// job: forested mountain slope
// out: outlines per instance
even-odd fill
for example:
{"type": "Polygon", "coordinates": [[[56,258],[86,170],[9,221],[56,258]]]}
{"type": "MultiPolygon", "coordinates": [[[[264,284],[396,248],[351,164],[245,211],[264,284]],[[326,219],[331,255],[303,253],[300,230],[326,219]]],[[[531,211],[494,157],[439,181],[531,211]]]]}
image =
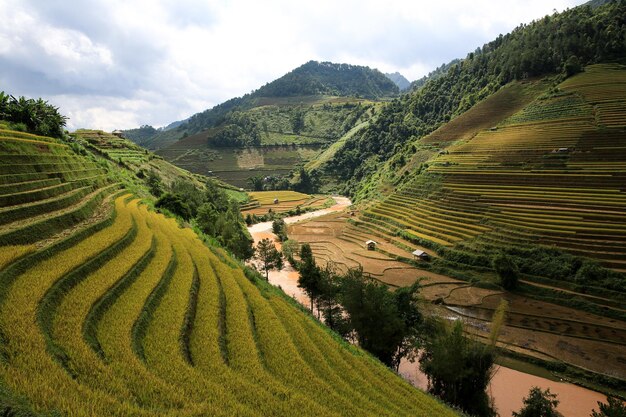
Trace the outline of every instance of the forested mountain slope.
{"type": "Polygon", "coordinates": [[[626,4],[623,0],[598,7],[582,6],[546,17],[527,25],[521,25],[509,34],[502,36],[469,54],[467,58],[443,71],[436,72],[433,77],[412,93],[395,100],[382,110],[379,117],[367,128],[352,137],[327,165],[327,174],[336,176],[339,182],[345,182],[344,191],[360,199],[376,196],[386,185],[380,172],[385,162],[393,158],[409,160],[415,145],[419,147],[420,139],[461,114],[512,81],[533,79],[550,74],[560,74],[564,77],[573,75],[589,64],[623,60],[626,55],[626,4]]]}

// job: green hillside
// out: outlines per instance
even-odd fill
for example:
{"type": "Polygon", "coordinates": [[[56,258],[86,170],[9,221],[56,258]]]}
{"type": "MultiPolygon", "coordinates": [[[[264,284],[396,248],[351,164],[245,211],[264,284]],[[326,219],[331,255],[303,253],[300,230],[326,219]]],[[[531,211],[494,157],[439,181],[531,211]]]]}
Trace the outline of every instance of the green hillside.
{"type": "MultiPolygon", "coordinates": [[[[149,209],[150,196],[137,175],[142,168],[165,162],[100,131],[79,131],[73,140],[61,140],[2,129],[0,135],[0,319],[2,363],[0,370],[0,410],[5,415],[127,416],[132,415],[324,415],[451,416],[456,414],[413,387],[359,349],[338,341],[319,323],[296,307],[283,293],[244,273],[244,269],[223,250],[203,243],[193,231],[149,209]]],[[[171,175],[185,175],[192,181],[190,174],[172,171],[171,175]]]]}
{"type": "Polygon", "coordinates": [[[465,112],[511,82],[533,80],[542,77],[559,75],[551,82],[555,83],[580,71],[583,66],[606,62],[621,62],[626,55],[626,26],[623,21],[626,8],[625,2],[613,2],[599,7],[581,6],[548,16],[517,28],[508,34],[502,35],[472,52],[465,59],[441,67],[412,91],[384,107],[374,122],[349,140],[327,165],[326,173],[344,184],[343,192],[359,199],[377,198],[391,189],[383,181],[380,172],[385,170],[385,164],[397,158],[396,168],[412,157],[414,146],[419,147],[419,140],[465,112]]]}
{"type": "Polygon", "coordinates": [[[256,99],[256,107],[246,110],[234,110],[224,116],[219,126],[187,137],[157,152],[167,160],[192,172],[215,176],[238,187],[249,187],[248,178],[255,176],[285,176],[291,173],[295,166],[317,159],[319,153],[331,147],[336,148],[344,142],[339,140],[355,128],[373,117],[382,103],[361,99],[330,96],[305,96],[307,97],[268,98],[256,99]]]}
{"type": "MultiPolygon", "coordinates": [[[[233,125],[233,112],[244,112],[253,108],[271,105],[298,105],[307,106],[318,102],[325,97],[348,97],[375,100],[392,97],[399,93],[398,86],[378,70],[362,66],[324,62],[310,61],[300,67],[244,96],[231,99],[212,108],[196,114],[175,127],[157,130],[149,126],[124,131],[128,138],[149,149],[159,149],[164,148],[183,138],[199,133],[211,128],[233,125]]],[[[245,124],[239,122],[234,124],[245,130],[245,124]]],[[[255,129],[262,130],[264,126],[255,124],[255,129]]],[[[237,131],[234,136],[248,133],[248,132],[237,131]]]]}
{"type": "MultiPolygon", "coordinates": [[[[421,246],[435,250],[441,256],[430,267],[463,277],[491,281],[492,258],[497,254],[505,254],[515,263],[526,280],[604,297],[566,302],[601,314],[620,315],[604,305],[614,305],[625,293],[626,252],[625,247],[626,222],[626,66],[614,64],[588,66],[584,72],[568,79],[554,88],[546,89],[543,82],[520,84],[503,89],[461,116],[420,140],[425,154],[418,169],[407,168],[404,184],[388,197],[366,209],[360,220],[362,229],[385,238],[408,251],[421,246]],[[512,94],[529,103],[513,113],[502,111],[501,99],[512,94]]],[[[558,301],[563,294],[522,286],[520,290],[558,301]]],[[[407,166],[415,166],[419,161],[408,161],[407,166]]]]}

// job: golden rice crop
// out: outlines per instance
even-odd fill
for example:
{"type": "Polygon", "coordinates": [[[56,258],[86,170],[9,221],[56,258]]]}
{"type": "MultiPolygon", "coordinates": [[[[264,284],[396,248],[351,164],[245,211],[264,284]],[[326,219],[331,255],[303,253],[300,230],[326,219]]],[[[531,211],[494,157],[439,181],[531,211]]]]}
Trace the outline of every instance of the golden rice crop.
{"type": "Polygon", "coordinates": [[[32,253],[36,249],[35,245],[13,245],[7,246],[0,247],[0,270],[9,265],[9,264],[27,254],[32,253]]]}
{"type": "Polygon", "coordinates": [[[177,225],[169,223],[166,231],[179,238],[172,241],[178,262],[174,275],[163,297],[151,318],[144,341],[144,350],[147,364],[150,369],[166,380],[177,385],[188,397],[192,402],[206,402],[206,412],[212,415],[253,415],[252,411],[235,401],[232,394],[226,391],[218,382],[207,379],[187,362],[182,350],[180,340],[191,286],[194,274],[194,262],[182,242],[181,235],[189,236],[187,231],[180,230],[177,225]]]}
{"type": "Polygon", "coordinates": [[[124,202],[124,196],[115,201],[117,216],[113,225],[93,234],[69,249],[61,251],[49,259],[35,265],[17,278],[8,290],[7,297],[0,311],[0,325],[7,340],[5,348],[11,365],[0,368],[0,375],[11,390],[30,399],[37,409],[57,409],[64,413],[78,416],[103,415],[144,415],[141,411],[118,402],[105,392],[91,390],[72,378],[47,352],[45,339],[37,325],[36,314],[39,301],[54,282],[72,269],[99,253],[123,237],[131,227],[131,216],[124,202]]]}
{"type": "Polygon", "coordinates": [[[72,362],[72,371],[80,377],[82,383],[96,389],[100,389],[108,392],[120,401],[133,401],[133,396],[126,386],[124,380],[119,378],[106,366],[84,340],[82,330],[84,321],[92,305],[111,287],[128,272],[151,248],[152,234],[146,223],[146,209],[137,207],[137,199],[127,205],[138,229],[135,240],[117,256],[113,258],[83,280],[65,295],[57,311],[57,315],[53,327],[53,337],[71,358],[72,362]]]}

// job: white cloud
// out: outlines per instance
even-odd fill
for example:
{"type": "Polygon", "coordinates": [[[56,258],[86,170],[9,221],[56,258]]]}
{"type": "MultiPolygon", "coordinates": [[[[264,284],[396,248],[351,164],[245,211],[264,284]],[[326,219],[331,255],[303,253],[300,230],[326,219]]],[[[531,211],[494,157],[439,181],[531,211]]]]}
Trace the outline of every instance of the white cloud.
{"type": "Polygon", "coordinates": [[[159,126],[183,118],[233,97],[248,93],[311,59],[367,65],[388,72],[399,71],[411,80],[419,78],[441,64],[460,57],[520,24],[581,3],[585,0],[530,0],[490,1],[443,0],[438,2],[414,2],[399,0],[319,0],[315,1],[269,0],[93,0],[88,2],[23,0],[2,0],[0,9],[0,88],[15,94],[44,97],[59,106],[70,118],[70,127],[127,128],[147,123],[159,126]]]}

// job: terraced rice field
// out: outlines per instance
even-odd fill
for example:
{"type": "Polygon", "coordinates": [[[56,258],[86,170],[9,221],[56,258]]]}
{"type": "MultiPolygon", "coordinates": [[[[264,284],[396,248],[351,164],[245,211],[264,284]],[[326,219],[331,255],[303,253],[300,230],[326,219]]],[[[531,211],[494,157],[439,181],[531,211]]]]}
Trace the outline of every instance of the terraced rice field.
{"type": "MultiPolygon", "coordinates": [[[[441,316],[461,318],[465,321],[470,332],[486,339],[489,334],[491,318],[501,299],[505,298],[509,304],[507,318],[498,342],[503,348],[547,361],[558,362],[564,361],[575,366],[622,379],[626,378],[624,349],[626,345],[626,324],[622,321],[608,318],[545,302],[531,299],[499,290],[480,288],[469,282],[456,279],[397,261],[409,259],[415,245],[394,235],[376,223],[354,223],[354,218],[343,212],[289,225],[288,234],[291,239],[310,244],[317,262],[322,265],[331,262],[341,270],[351,267],[362,267],[365,273],[393,288],[411,285],[418,279],[423,284],[419,294],[427,301],[442,305],[424,307],[441,316]],[[365,242],[371,239],[377,241],[377,251],[365,250],[365,242]]],[[[610,300],[596,300],[607,308],[624,309],[610,300]]],[[[435,251],[421,247],[433,256],[437,256],[435,251]]],[[[571,293],[577,297],[585,297],[584,293],[571,293]]],[[[538,285],[531,282],[524,282],[529,285],[538,285]]]]}
{"type": "MultiPolygon", "coordinates": [[[[626,273],[626,130],[626,68],[618,65],[596,65],[562,83],[557,94],[544,94],[515,114],[474,135],[469,135],[460,127],[446,133],[445,140],[450,146],[430,162],[426,176],[396,192],[386,200],[363,213],[362,219],[371,225],[376,225],[392,237],[402,231],[411,236],[443,246],[453,247],[465,242],[479,242],[476,248],[495,243],[501,244],[503,235],[509,245],[532,243],[558,247],[570,252],[595,259],[605,266],[626,273]],[[424,182],[437,183],[437,187],[424,187],[424,182]]],[[[471,119],[473,108],[464,118],[471,119]]]]}
{"type": "Polygon", "coordinates": [[[0,200],[3,212],[19,213],[17,205],[28,211],[26,215],[16,214],[0,228],[0,346],[3,362],[0,372],[0,412],[9,415],[33,412],[78,416],[231,415],[368,416],[452,416],[457,414],[416,389],[358,348],[337,341],[314,319],[297,309],[286,296],[268,285],[253,283],[222,249],[208,247],[189,229],[181,229],[176,221],[153,212],[132,195],[107,181],[106,173],[93,166],[91,160],[74,155],[64,144],[45,138],[27,138],[7,133],[0,138],[0,166],[23,165],[19,170],[6,170],[0,176],[0,200]],[[48,201],[88,186],[92,188],[79,198],[49,205],[48,201]]]}
{"type": "Polygon", "coordinates": [[[281,213],[290,211],[299,207],[303,210],[308,210],[322,208],[326,205],[329,197],[323,196],[317,196],[309,195],[293,191],[262,191],[260,192],[252,192],[248,193],[250,200],[246,204],[241,207],[242,213],[245,217],[247,214],[254,215],[265,215],[270,211],[276,213],[281,213]],[[277,204],[274,200],[278,200],[277,204]]]}

